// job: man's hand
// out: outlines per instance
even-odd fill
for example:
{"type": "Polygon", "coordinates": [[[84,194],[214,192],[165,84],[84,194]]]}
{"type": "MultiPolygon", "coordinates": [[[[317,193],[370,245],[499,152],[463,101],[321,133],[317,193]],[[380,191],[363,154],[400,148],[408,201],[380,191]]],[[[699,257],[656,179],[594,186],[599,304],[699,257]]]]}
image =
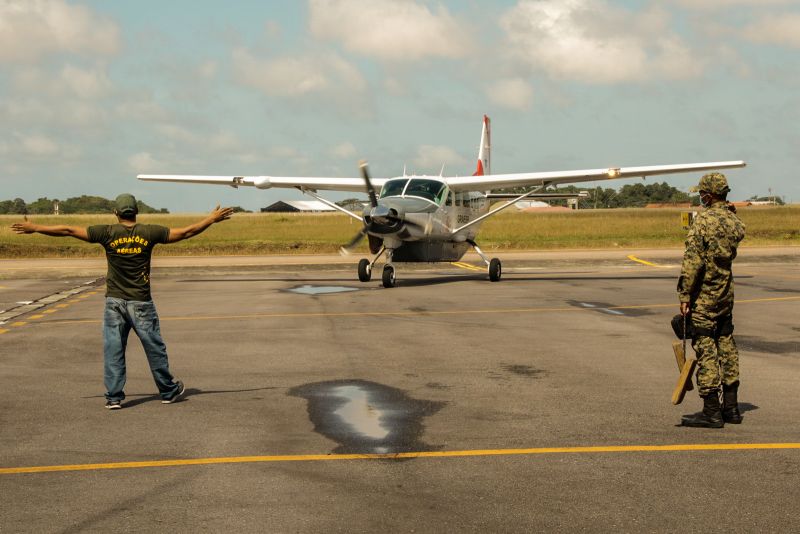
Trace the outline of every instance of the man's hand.
{"type": "Polygon", "coordinates": [[[230,207],[220,208],[220,205],[218,204],[215,209],[211,212],[210,217],[213,219],[214,223],[220,222],[229,219],[233,213],[233,209],[230,207]]]}
{"type": "Polygon", "coordinates": [[[11,228],[14,233],[21,234],[29,234],[35,232],[35,225],[27,220],[27,216],[24,216],[24,221],[12,224],[11,228]]]}
{"type": "Polygon", "coordinates": [[[689,314],[690,310],[690,303],[686,302],[681,302],[680,305],[680,311],[681,315],[685,316],[689,314]]]}

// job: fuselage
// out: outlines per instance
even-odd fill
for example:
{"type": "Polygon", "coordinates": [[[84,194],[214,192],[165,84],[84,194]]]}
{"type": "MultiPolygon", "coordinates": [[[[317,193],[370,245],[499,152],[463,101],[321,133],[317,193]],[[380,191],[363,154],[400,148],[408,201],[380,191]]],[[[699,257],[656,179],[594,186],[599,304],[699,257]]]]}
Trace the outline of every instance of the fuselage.
{"type": "Polygon", "coordinates": [[[393,250],[393,260],[403,262],[423,262],[458,261],[470,247],[469,241],[473,241],[482,223],[474,224],[456,233],[454,231],[488,212],[490,202],[483,193],[475,191],[454,192],[450,190],[445,179],[437,176],[404,176],[387,180],[383,186],[378,201],[378,207],[365,210],[364,217],[366,223],[371,223],[369,234],[383,239],[384,246],[393,250]],[[390,214],[391,218],[382,218],[386,214],[390,214]]]}

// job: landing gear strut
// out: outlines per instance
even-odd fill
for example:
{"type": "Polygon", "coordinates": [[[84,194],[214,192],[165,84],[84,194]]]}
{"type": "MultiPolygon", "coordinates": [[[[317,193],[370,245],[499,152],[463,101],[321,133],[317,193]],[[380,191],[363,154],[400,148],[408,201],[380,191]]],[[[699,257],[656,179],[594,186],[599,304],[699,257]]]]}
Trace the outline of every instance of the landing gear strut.
{"type": "Polygon", "coordinates": [[[393,249],[388,249],[382,246],[380,250],[371,261],[365,258],[361,259],[358,264],[358,277],[361,282],[366,282],[370,281],[373,268],[378,259],[385,253],[386,257],[386,263],[383,268],[382,275],[382,283],[385,288],[391,288],[396,286],[396,279],[394,266],[392,264],[392,257],[393,249]]]}
{"type": "Polygon", "coordinates": [[[478,246],[473,240],[468,240],[467,243],[469,243],[484,261],[488,268],[489,277],[490,281],[495,282],[500,281],[502,274],[502,268],[500,260],[497,258],[493,258],[489,260],[478,246]]]}

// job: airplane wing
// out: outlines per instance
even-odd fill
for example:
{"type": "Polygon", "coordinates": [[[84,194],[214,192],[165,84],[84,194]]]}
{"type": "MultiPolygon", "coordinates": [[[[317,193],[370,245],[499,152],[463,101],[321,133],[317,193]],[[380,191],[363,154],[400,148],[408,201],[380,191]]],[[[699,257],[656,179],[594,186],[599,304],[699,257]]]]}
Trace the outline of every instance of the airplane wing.
{"type": "Polygon", "coordinates": [[[642,177],[667,174],[695,172],[743,167],[747,164],[743,161],[727,161],[687,164],[631,167],[615,167],[600,169],[547,172],[483,175],[447,178],[447,182],[452,191],[485,191],[505,188],[542,186],[617,179],[642,177]]]}
{"type": "MultiPolygon", "coordinates": [[[[314,191],[323,190],[365,192],[365,183],[363,178],[307,177],[242,176],[210,176],[188,175],[147,175],[143,174],[136,177],[141,181],[150,181],[184,183],[192,183],[218,185],[225,185],[237,188],[241,186],[251,186],[260,189],[268,189],[272,187],[306,189],[314,191]]],[[[372,180],[373,184],[380,189],[388,179],[377,178],[372,180]]]]}

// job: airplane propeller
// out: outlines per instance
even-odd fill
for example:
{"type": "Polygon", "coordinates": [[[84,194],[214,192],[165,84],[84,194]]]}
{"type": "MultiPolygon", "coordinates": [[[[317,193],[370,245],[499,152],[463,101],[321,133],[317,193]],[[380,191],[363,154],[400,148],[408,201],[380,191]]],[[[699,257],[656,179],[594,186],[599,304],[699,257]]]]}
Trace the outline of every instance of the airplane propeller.
{"type": "Polygon", "coordinates": [[[370,203],[370,207],[369,214],[364,216],[364,226],[347,244],[340,248],[341,255],[348,255],[353,248],[358,245],[373,227],[374,223],[383,226],[391,226],[401,223],[414,227],[425,228],[416,222],[406,220],[396,209],[378,204],[377,195],[369,175],[368,166],[366,160],[360,160],[359,165],[360,171],[365,183],[365,187],[370,203]]]}

